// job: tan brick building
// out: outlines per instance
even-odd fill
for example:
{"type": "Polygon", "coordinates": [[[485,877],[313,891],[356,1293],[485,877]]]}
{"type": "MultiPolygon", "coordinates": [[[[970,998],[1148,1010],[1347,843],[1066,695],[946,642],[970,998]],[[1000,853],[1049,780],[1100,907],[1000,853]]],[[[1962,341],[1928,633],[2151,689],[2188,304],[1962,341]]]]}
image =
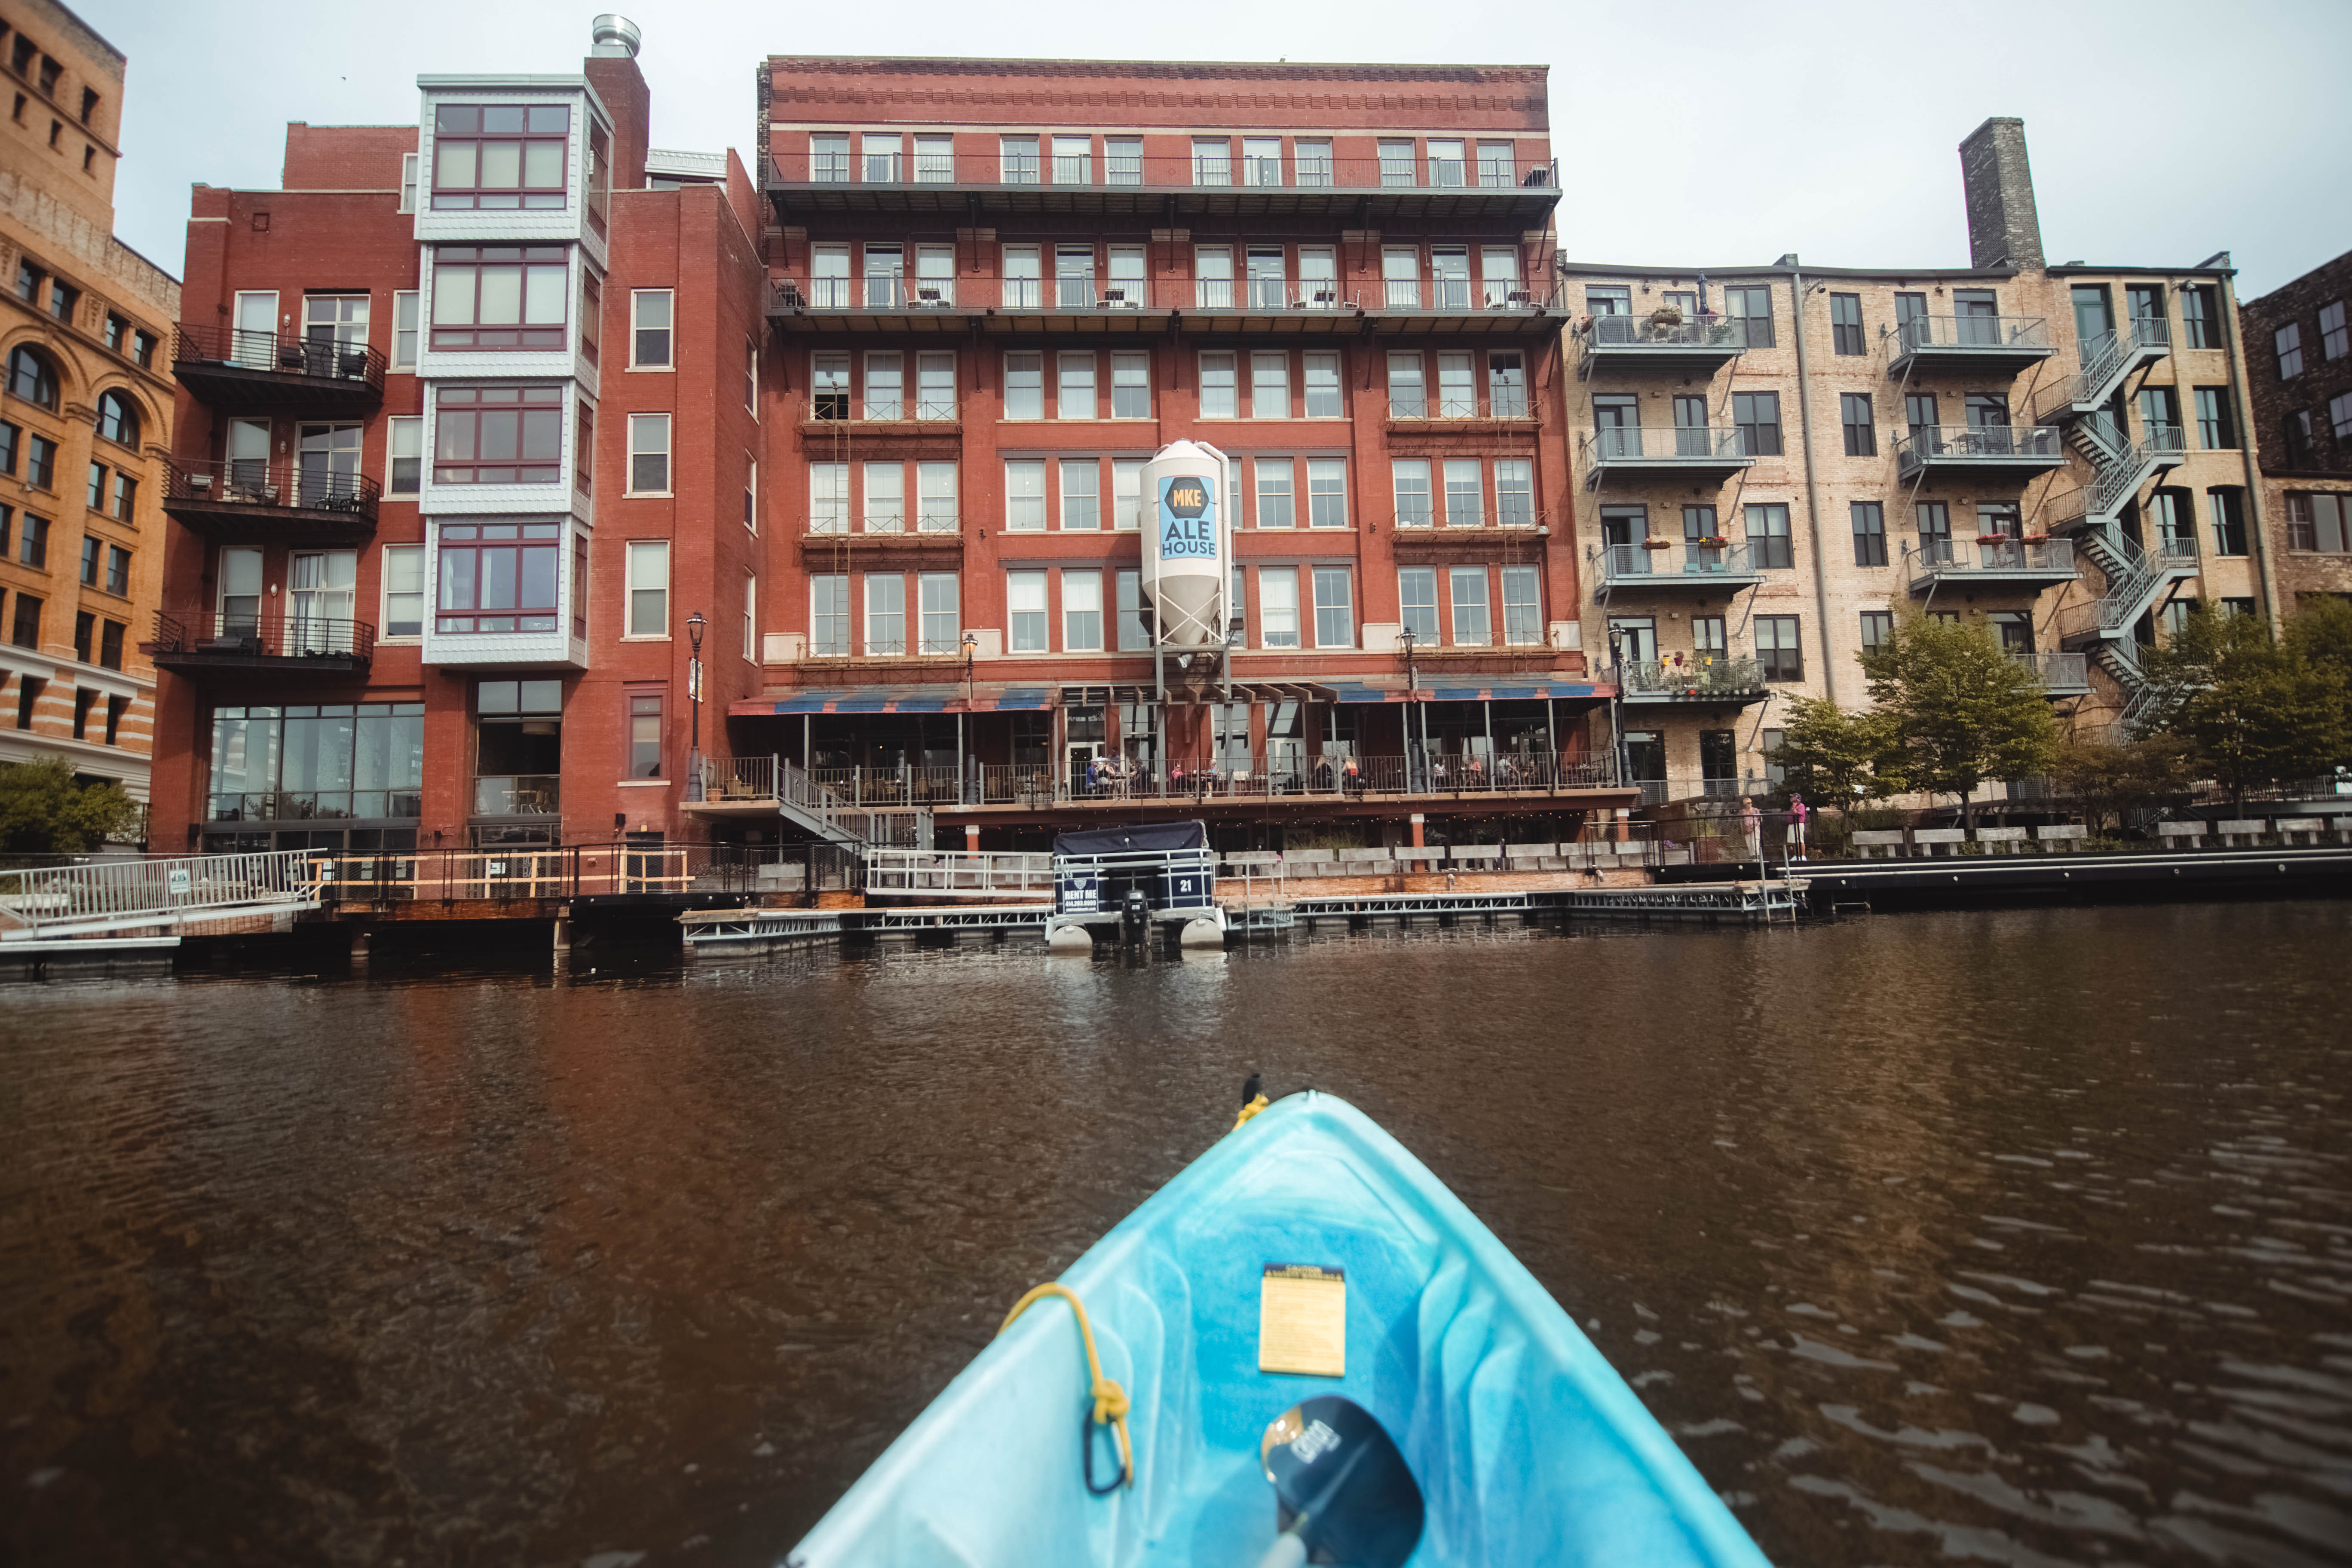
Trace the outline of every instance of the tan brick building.
{"type": "Polygon", "coordinates": [[[19,0],[0,26],[0,60],[14,109],[0,123],[0,763],[62,754],[83,778],[115,781],[141,800],[147,795],[154,674],[137,650],[156,605],[162,561],[163,479],[173,409],[168,331],[178,313],[178,281],[112,237],[113,195],[126,58],[71,12],[47,0],[19,0]]]}
{"type": "Polygon", "coordinates": [[[1649,803],[1759,793],[1788,697],[1866,701],[1858,652],[1887,631],[1899,607],[1990,620],[2006,645],[2034,664],[2063,716],[2081,728],[2121,720],[2142,688],[2137,653],[2196,597],[2275,611],[2229,258],[2172,268],[2044,260],[2021,122],[1990,120],[1961,146],[1972,251],[1967,268],[1848,268],[1805,266],[1792,254],[1768,267],[1633,268],[1563,261],[1570,303],[1577,525],[1587,595],[1585,647],[1618,669],[1625,756],[1649,803]]]}

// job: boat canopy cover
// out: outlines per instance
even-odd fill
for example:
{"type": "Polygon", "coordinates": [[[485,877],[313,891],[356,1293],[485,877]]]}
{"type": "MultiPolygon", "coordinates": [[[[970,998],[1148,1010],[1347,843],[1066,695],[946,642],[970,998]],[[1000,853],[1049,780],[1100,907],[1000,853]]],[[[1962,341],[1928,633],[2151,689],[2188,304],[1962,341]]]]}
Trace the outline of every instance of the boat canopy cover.
{"type": "Polygon", "coordinates": [[[1063,832],[1056,836],[1053,852],[1058,856],[1084,856],[1113,854],[1170,852],[1207,848],[1207,837],[1204,824],[1198,820],[1186,821],[1132,825],[1115,827],[1063,832]]]}

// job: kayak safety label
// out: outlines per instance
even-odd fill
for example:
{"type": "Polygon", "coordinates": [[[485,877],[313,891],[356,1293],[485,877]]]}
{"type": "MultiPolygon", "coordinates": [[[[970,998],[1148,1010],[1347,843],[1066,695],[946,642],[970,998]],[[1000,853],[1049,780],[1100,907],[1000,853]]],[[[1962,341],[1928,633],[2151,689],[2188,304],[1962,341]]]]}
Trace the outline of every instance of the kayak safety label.
{"type": "Polygon", "coordinates": [[[1267,1263],[1262,1275],[1259,1363],[1261,1372],[1337,1377],[1345,1376],[1346,1290],[1343,1269],[1335,1267],[1267,1263]]]}

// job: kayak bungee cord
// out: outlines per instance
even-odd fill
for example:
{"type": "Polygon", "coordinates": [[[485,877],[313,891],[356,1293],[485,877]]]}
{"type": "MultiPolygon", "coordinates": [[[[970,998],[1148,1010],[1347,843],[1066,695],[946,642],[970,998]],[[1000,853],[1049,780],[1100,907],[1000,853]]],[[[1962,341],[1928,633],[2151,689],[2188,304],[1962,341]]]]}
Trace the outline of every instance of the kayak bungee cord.
{"type": "Polygon", "coordinates": [[[1081,1435],[1084,1478],[1089,1493],[1096,1496],[1108,1496],[1123,1486],[1132,1488],[1134,1472],[1127,1417],[1131,1403],[1118,1382],[1104,1377],[1087,1311],[1076,1294],[1057,1281],[1034,1286],[1016,1302],[999,1327],[999,1337],[1034,1303],[1049,1296],[1058,1296],[1070,1303],[1079,1326],[1091,1380],[1090,1395],[1094,1403],[1089,1417],[1082,1416],[1081,1435]],[[1120,1454],[1121,1474],[1106,1486],[1096,1486],[1092,1468],[1091,1425],[1113,1425],[1120,1454]]]}

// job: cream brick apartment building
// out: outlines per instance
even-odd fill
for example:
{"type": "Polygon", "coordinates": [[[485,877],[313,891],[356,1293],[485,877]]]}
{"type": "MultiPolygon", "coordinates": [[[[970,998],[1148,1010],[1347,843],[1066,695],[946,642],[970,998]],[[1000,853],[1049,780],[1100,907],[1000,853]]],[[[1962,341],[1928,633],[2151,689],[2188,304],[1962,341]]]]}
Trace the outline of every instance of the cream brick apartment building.
{"type": "Polygon", "coordinates": [[[62,755],[83,779],[118,782],[137,800],[148,796],[154,674],[138,650],[157,603],[173,396],[168,333],[180,310],[178,281],[113,237],[113,197],[126,58],[70,11],[47,0],[17,0],[0,19],[0,90],[13,105],[0,122],[0,764],[62,755]]]}
{"type": "Polygon", "coordinates": [[[1789,698],[1827,696],[1852,709],[1867,701],[1858,653],[1887,634],[1899,609],[1988,619],[2007,647],[2033,665],[2065,721],[2085,729],[2124,720],[2144,689],[2137,654],[2199,599],[2275,616],[2277,592],[2252,440],[2231,271],[2226,252],[2192,267],[2096,266],[2044,260],[2021,121],[1990,119],[1961,145],[1971,252],[1967,268],[1817,268],[1791,254],[1767,267],[1620,267],[1562,260],[1571,324],[1570,405],[1587,650],[1615,668],[1623,757],[1649,804],[1760,793],[1789,698]]]}

